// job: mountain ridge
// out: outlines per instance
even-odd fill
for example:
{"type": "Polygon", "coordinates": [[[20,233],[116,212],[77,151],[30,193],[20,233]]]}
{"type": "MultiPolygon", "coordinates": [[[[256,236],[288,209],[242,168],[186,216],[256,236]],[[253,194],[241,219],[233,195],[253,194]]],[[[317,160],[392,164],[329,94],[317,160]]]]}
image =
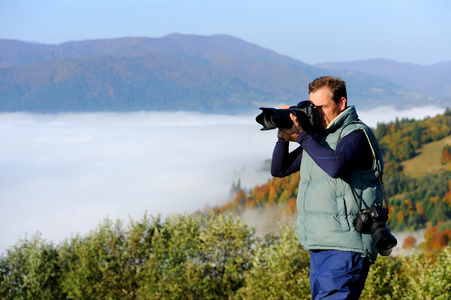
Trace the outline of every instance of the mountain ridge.
{"type": "MultiPolygon", "coordinates": [[[[282,103],[294,104],[308,97],[307,85],[315,78],[326,74],[324,67],[312,66],[287,56],[228,35],[199,36],[194,35],[171,34],[161,38],[127,37],[112,39],[73,41],[55,45],[38,44],[11,40],[0,40],[0,111],[61,112],[103,111],[178,110],[234,114],[254,111],[260,106],[270,106],[282,103]]],[[[348,84],[349,102],[361,108],[390,104],[399,107],[410,107],[422,105],[436,105],[447,106],[451,101],[451,93],[441,96],[410,89],[386,78],[369,73],[338,72],[348,84]]]]}
{"type": "Polygon", "coordinates": [[[392,60],[379,58],[377,59],[364,60],[349,62],[334,62],[315,64],[315,66],[329,70],[340,71],[355,71],[374,75],[378,77],[387,79],[405,88],[416,92],[427,93],[433,95],[447,95],[451,94],[451,85],[446,82],[446,78],[451,78],[451,61],[446,61],[427,66],[423,66],[409,63],[399,63],[392,60]]]}

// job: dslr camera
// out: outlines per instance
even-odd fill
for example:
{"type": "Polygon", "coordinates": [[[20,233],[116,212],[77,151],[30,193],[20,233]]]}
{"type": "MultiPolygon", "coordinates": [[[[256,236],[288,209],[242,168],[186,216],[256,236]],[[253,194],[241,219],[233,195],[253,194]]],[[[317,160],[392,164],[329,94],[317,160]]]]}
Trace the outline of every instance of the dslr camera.
{"type": "Polygon", "coordinates": [[[264,127],[260,130],[269,130],[279,128],[284,128],[289,129],[294,125],[289,115],[292,113],[296,116],[300,124],[305,131],[311,134],[317,131],[320,127],[320,122],[318,112],[316,106],[312,103],[309,100],[299,102],[296,106],[290,106],[289,109],[280,109],[261,107],[262,112],[256,117],[256,121],[264,127]]]}
{"type": "Polygon", "coordinates": [[[388,209],[383,207],[379,204],[374,204],[368,209],[363,209],[358,212],[356,216],[355,223],[356,232],[363,233],[371,232],[374,240],[376,249],[378,250],[379,254],[383,256],[387,256],[391,254],[392,250],[397,244],[396,238],[392,235],[390,231],[387,227],[385,222],[388,220],[388,209]]]}

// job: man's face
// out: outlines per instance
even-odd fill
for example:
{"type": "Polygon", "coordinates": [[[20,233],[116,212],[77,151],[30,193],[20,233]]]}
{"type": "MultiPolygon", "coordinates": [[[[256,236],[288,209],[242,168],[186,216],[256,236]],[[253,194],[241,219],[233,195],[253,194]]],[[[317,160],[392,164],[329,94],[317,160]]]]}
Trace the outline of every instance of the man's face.
{"type": "Polygon", "coordinates": [[[344,97],[340,100],[338,104],[333,101],[333,95],[329,88],[325,87],[313,92],[311,92],[309,96],[309,101],[313,103],[317,107],[321,123],[321,127],[324,129],[331,123],[333,119],[339,115],[346,107],[346,100],[344,97]]]}

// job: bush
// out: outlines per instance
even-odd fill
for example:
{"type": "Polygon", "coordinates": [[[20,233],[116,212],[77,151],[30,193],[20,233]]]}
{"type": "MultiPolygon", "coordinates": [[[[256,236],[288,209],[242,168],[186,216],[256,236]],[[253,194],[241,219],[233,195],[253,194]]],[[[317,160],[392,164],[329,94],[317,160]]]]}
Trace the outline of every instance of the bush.
{"type": "Polygon", "coordinates": [[[223,215],[215,215],[210,218],[182,216],[168,218],[161,230],[156,232],[152,241],[152,250],[143,270],[143,283],[139,291],[139,295],[146,299],[226,299],[242,287],[245,273],[251,266],[251,262],[257,239],[254,235],[254,230],[242,222],[223,215]]]}
{"type": "Polygon", "coordinates": [[[61,281],[62,289],[69,299],[94,299],[98,298],[107,299],[131,299],[136,297],[136,291],[142,279],[140,271],[150,252],[150,243],[152,232],[158,223],[158,218],[153,223],[145,216],[141,222],[130,222],[129,230],[125,230],[120,220],[114,223],[107,219],[98,228],[85,237],[76,236],[64,242],[59,249],[60,257],[60,263],[64,271],[61,281]]]}
{"type": "Polygon", "coordinates": [[[51,243],[46,243],[38,233],[30,238],[24,238],[11,248],[7,250],[6,256],[0,256],[0,295],[2,299],[57,299],[64,298],[60,283],[62,272],[57,248],[51,243]]]}
{"type": "Polygon", "coordinates": [[[256,247],[257,249],[252,262],[252,267],[246,274],[245,279],[245,285],[237,293],[235,299],[310,299],[309,270],[309,252],[302,249],[298,241],[294,226],[281,224],[277,234],[268,233],[264,239],[256,247]]]}

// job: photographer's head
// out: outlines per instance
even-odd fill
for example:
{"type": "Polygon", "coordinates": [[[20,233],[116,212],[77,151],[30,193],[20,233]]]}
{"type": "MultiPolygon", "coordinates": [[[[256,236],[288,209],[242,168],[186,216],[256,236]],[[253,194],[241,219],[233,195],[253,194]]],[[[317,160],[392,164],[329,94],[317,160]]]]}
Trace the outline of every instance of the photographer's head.
{"type": "Polygon", "coordinates": [[[321,127],[326,128],[332,121],[336,117],[347,108],[347,100],[346,83],[338,77],[325,76],[323,77],[319,77],[309,84],[309,100],[317,107],[320,119],[321,119],[321,127]]]}

